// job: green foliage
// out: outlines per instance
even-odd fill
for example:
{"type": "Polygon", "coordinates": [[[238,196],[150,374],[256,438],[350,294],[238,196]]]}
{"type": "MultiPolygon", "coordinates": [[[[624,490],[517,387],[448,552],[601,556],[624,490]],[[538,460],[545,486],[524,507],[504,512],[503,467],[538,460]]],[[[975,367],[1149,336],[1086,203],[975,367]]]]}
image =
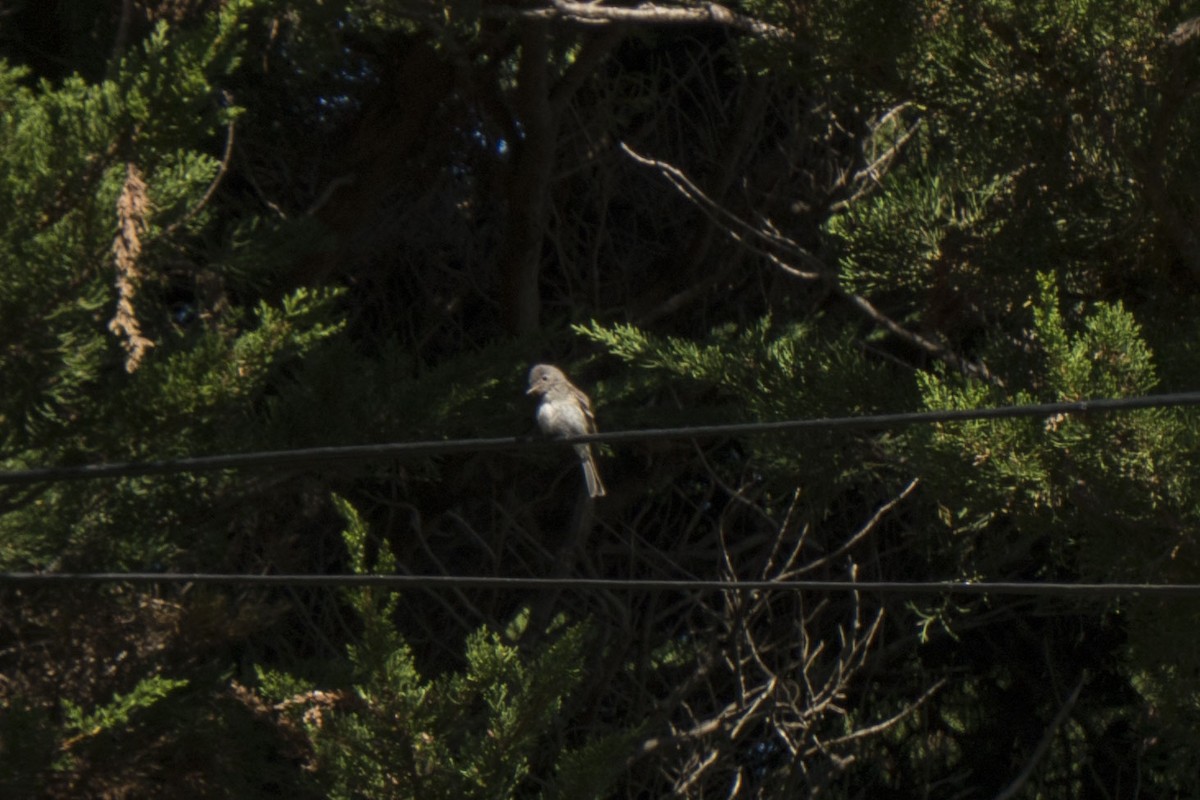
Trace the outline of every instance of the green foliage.
{"type": "MultiPolygon", "coordinates": [[[[78,429],[72,437],[56,428],[54,445],[29,450],[4,462],[9,469],[32,463],[51,463],[101,451],[113,460],[149,459],[243,449],[269,407],[269,397],[284,365],[304,357],[340,330],[342,324],[329,318],[337,293],[299,289],[276,306],[261,303],[242,330],[204,332],[191,348],[158,355],[105,397],[81,397],[100,430],[78,429]]],[[[85,484],[56,485],[0,518],[0,563],[13,567],[86,561],[94,567],[102,564],[140,566],[171,563],[198,547],[196,525],[209,516],[211,498],[221,493],[229,477],[197,475],[166,479],[126,479],[113,483],[101,494],[85,484]]]]}
{"type": "MultiPolygon", "coordinates": [[[[729,325],[716,330],[704,341],[655,336],[629,325],[592,323],[574,327],[575,332],[598,343],[632,369],[632,391],[645,392],[644,385],[670,384],[684,412],[636,422],[640,424],[692,424],[763,421],[851,415],[898,408],[906,401],[903,384],[887,379],[887,369],[863,357],[861,346],[852,335],[829,336],[812,324],[780,324],[768,317],[742,329],[729,325]]],[[[765,468],[770,480],[789,492],[799,483],[822,500],[857,480],[869,468],[857,443],[819,430],[794,436],[777,434],[747,439],[759,468],[765,468]]]]}
{"type": "MultiPolygon", "coordinates": [[[[408,648],[392,622],[398,600],[395,593],[384,588],[368,587],[346,589],[346,597],[363,625],[362,644],[348,646],[349,657],[359,675],[376,676],[406,676],[405,681],[413,677],[413,666],[408,648]]],[[[394,573],[396,565],[392,552],[386,544],[380,546],[374,558],[369,555],[368,528],[353,505],[343,498],[334,496],[334,504],[346,524],[342,537],[350,557],[350,566],[355,575],[394,573]]]]}
{"type": "MultiPolygon", "coordinates": [[[[1020,536],[1020,547],[1004,539],[1011,559],[1045,535],[1056,558],[1041,566],[1052,574],[1063,571],[1151,580],[1159,574],[1159,561],[1182,544],[1174,520],[1193,517],[1197,487],[1191,470],[1192,412],[1162,409],[1096,416],[1065,416],[1044,420],[1003,420],[939,426],[917,436],[924,437],[934,456],[930,465],[946,510],[943,518],[956,530],[982,530],[987,523],[1002,521],[1020,536]],[[1139,548],[1126,547],[1131,530],[1141,531],[1139,548]]],[[[1006,402],[1021,403],[1140,395],[1153,391],[1158,383],[1152,356],[1133,317],[1116,304],[1101,304],[1080,317],[1077,330],[1069,330],[1060,310],[1057,289],[1049,276],[1042,276],[1042,296],[1033,303],[1033,340],[1038,347],[1040,368],[1030,374],[1027,389],[1003,394],[963,378],[931,373],[920,377],[926,408],[967,408],[1006,402]]]]}
{"type": "Polygon", "coordinates": [[[593,740],[580,747],[563,751],[554,780],[541,796],[547,800],[591,800],[611,796],[610,787],[625,770],[631,751],[640,731],[635,729],[627,733],[604,736],[593,740]]]}
{"type": "Polygon", "coordinates": [[[69,700],[62,700],[65,732],[75,734],[70,741],[75,742],[108,732],[120,732],[130,724],[137,713],[155,705],[168,695],[178,689],[188,685],[188,680],[169,679],[159,675],[144,678],[127,694],[114,694],[112,701],[88,712],[69,700]]]}
{"type": "Polygon", "coordinates": [[[339,295],[338,291],[306,289],[302,287],[283,298],[278,307],[261,301],[249,316],[246,325],[234,335],[226,331],[205,333],[188,348],[150,366],[133,389],[151,412],[174,424],[184,424],[188,420],[205,421],[224,408],[251,406],[265,396],[281,366],[303,358],[342,329],[343,323],[334,318],[334,307],[339,295]]]}
{"type": "MultiPolygon", "coordinates": [[[[970,578],[1036,577],[1143,582],[1192,582],[1200,571],[1200,551],[1189,532],[1200,525],[1200,487],[1196,475],[1197,415],[1193,409],[1155,409],[1102,415],[1061,415],[1045,420],[1001,420],[937,426],[912,436],[925,452],[921,458],[953,547],[939,534],[940,558],[970,578]]],[[[970,408],[998,404],[1144,395],[1155,390],[1159,382],[1151,352],[1134,317],[1117,304],[1098,304],[1065,316],[1054,280],[1043,274],[1041,296],[1032,302],[1032,341],[1037,347],[1036,367],[1027,377],[1027,389],[1005,393],[957,376],[926,374],[920,380],[927,408],[970,408]]],[[[1183,672],[1200,669],[1200,651],[1187,633],[1200,618],[1200,610],[1194,602],[1133,600],[1120,603],[1137,687],[1149,705],[1170,710],[1155,722],[1170,742],[1185,742],[1200,710],[1183,672]]]]}
{"type": "MultiPolygon", "coordinates": [[[[126,58],[112,77],[94,84],[72,75],[57,85],[44,81],[31,88],[25,85],[23,70],[0,64],[0,208],[23,210],[21,214],[5,213],[0,221],[0,335],[6,346],[0,354],[0,378],[6,387],[0,406],[6,455],[31,447],[44,459],[65,446],[62,439],[104,426],[95,399],[109,391],[112,370],[122,359],[118,342],[105,327],[116,306],[110,251],[118,225],[115,205],[129,162],[137,166],[147,182],[152,209],[142,236],[147,261],[165,227],[176,222],[184,232],[198,233],[207,217],[184,218],[184,212],[196,206],[217,172],[217,161],[206,152],[207,138],[222,116],[213,110],[213,79],[235,67],[239,27],[236,19],[246,3],[230,3],[207,25],[183,34],[161,24],[139,53],[126,58]]],[[[146,285],[154,286],[154,269],[142,262],[146,285]]],[[[142,297],[138,311],[150,311],[142,297]]]]}
{"type": "MultiPolygon", "coordinates": [[[[358,641],[346,649],[355,677],[344,702],[334,708],[291,711],[303,724],[312,746],[316,773],[332,798],[508,798],[526,795],[537,768],[551,770],[537,780],[551,790],[547,797],[599,797],[616,776],[629,745],[629,734],[600,737],[574,749],[546,753],[559,732],[557,719],[569,694],[580,684],[586,632],[581,624],[559,631],[547,645],[527,654],[485,627],[466,637],[464,670],[428,679],[419,672],[411,650],[392,622],[398,598],[396,591],[375,587],[349,588],[345,595],[363,628],[358,641]]],[[[355,575],[388,573],[395,569],[394,557],[385,544],[372,557],[368,529],[358,512],[346,499],[333,499],[346,524],[343,535],[355,575]]],[[[313,692],[309,683],[275,671],[259,670],[261,692],[277,700],[313,692]]]]}
{"type": "MultiPolygon", "coordinates": [[[[1194,386],[1200,330],[1194,319],[1200,123],[1194,38],[1169,36],[1195,9],[1173,2],[749,0],[699,26],[619,25],[598,37],[468,0],[443,7],[315,0],[143,3],[124,21],[97,0],[52,4],[18,0],[0,32],[0,469],[346,443],[508,435],[533,429],[522,378],[533,358],[561,362],[595,400],[602,430],[1125,396],[1194,386]],[[682,171],[724,210],[802,244],[839,284],[936,346],[920,349],[821,281],[797,280],[680,198],[663,176],[621,155],[616,141],[682,171]],[[502,328],[536,304],[551,318],[655,321],[575,327],[596,356],[502,328]],[[124,299],[153,347],[133,373],[109,322],[124,299]],[[136,295],[116,289],[113,245],[120,229],[137,231],[136,295]],[[146,213],[123,219],[116,210],[132,166],[146,183],[146,213]],[[530,33],[549,36],[551,64],[521,64],[530,33]],[[946,354],[987,364],[993,383],[950,372],[946,354]]],[[[66,593],[10,591],[0,621],[0,794],[438,797],[764,796],[777,794],[995,796],[988,779],[1043,753],[1026,790],[1047,798],[1123,792],[1130,784],[1106,780],[1105,753],[1151,797],[1195,796],[1199,608],[1177,600],[1045,601],[991,597],[880,600],[882,648],[856,643],[861,609],[842,596],[685,597],[560,593],[549,626],[507,592],[413,593],[363,585],[341,591],[122,590],[74,604],[66,593]],[[846,680],[825,701],[838,718],[824,729],[808,695],[826,658],[846,680]],[[1047,750],[1035,750],[1081,670],[1089,679],[1047,750]],[[949,680],[911,713],[939,676],[949,680]],[[257,674],[255,690],[229,679],[257,674]]],[[[776,569],[829,577],[1198,581],[1200,423],[1192,410],[1151,410],[883,431],[821,432],[610,448],[601,466],[611,487],[579,552],[557,552],[569,502],[518,456],[490,452],[379,464],[0,487],[0,569],[413,573],[758,576],[776,569]]]]}
{"type": "Polygon", "coordinates": [[[808,324],[777,324],[768,316],[741,330],[731,325],[716,329],[703,343],[676,337],[657,337],[630,325],[593,323],[573,327],[575,332],[601,345],[641,375],[649,372],[660,378],[668,375],[701,388],[716,387],[727,402],[735,399],[739,409],[749,408],[749,414],[738,412],[742,419],[781,419],[805,409],[806,417],[824,413],[852,413],[876,407],[863,388],[879,376],[879,370],[858,357],[851,340],[829,341],[808,324]],[[850,373],[844,381],[835,383],[825,379],[834,371],[850,373]]]}
{"type": "Polygon", "coordinates": [[[975,241],[995,233],[1000,223],[992,213],[997,197],[1002,194],[1006,181],[998,180],[981,187],[954,187],[952,177],[909,170],[905,176],[889,180],[881,190],[830,219],[826,229],[841,254],[839,264],[845,287],[856,293],[871,295],[917,294],[937,284],[954,285],[977,276],[958,274],[971,267],[960,262],[961,253],[975,241]]]}
{"type": "Polygon", "coordinates": [[[1083,320],[1083,329],[1076,335],[1070,336],[1059,308],[1057,288],[1051,276],[1042,275],[1038,277],[1042,292],[1040,300],[1034,307],[1034,323],[1044,351],[1047,388],[1053,395],[1066,400],[1081,400],[1090,397],[1117,397],[1147,394],[1156,389],[1158,381],[1152,352],[1143,341],[1141,327],[1120,304],[1101,304],[1083,320]]]}
{"type": "Polygon", "coordinates": [[[1157,1],[1131,9],[1116,3],[1016,3],[1009,0],[991,0],[966,7],[929,3],[908,7],[923,20],[904,27],[912,46],[897,54],[900,78],[877,76],[876,85],[886,90],[871,101],[874,119],[886,120],[865,137],[864,158],[869,163],[881,153],[897,125],[914,133],[884,179],[829,217],[824,228],[845,285],[885,303],[895,317],[934,330],[953,343],[973,335],[980,327],[1005,324],[1026,297],[1037,292],[1032,265],[1053,269],[1064,290],[1090,298],[1134,278],[1146,296],[1163,291],[1164,270],[1146,269],[1169,240],[1183,241],[1174,221],[1155,230],[1143,224],[1149,212],[1162,213],[1164,190],[1184,219],[1194,204],[1171,187],[1155,188],[1163,175],[1197,174],[1190,148],[1163,148],[1160,133],[1177,114],[1194,119],[1195,103],[1183,104],[1172,92],[1173,63],[1161,40],[1171,6],[1157,1]],[[1189,162],[1175,173],[1170,165],[1180,157],[1189,162]]]}
{"type": "MultiPolygon", "coordinates": [[[[583,630],[574,628],[529,660],[492,633],[481,630],[467,639],[465,671],[428,681],[418,673],[406,644],[384,654],[375,650],[381,642],[366,642],[350,652],[359,676],[353,691],[357,701],[352,709],[338,710],[307,729],[313,743],[318,772],[333,797],[516,797],[536,758],[541,761],[546,738],[565,695],[578,683],[583,630]]],[[[570,763],[572,779],[579,774],[579,763],[570,763]]]]}

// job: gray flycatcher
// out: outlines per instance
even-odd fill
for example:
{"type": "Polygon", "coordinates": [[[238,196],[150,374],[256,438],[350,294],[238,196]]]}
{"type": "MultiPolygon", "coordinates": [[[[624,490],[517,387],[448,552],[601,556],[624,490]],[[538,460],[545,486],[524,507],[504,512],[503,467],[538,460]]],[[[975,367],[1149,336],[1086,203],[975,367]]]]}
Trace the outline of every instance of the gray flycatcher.
{"type": "MultiPolygon", "coordinates": [[[[536,413],[537,424],[543,433],[561,437],[597,433],[597,428],[590,400],[586,394],[571,383],[560,369],[551,365],[537,364],[529,371],[527,395],[540,396],[540,403],[536,413]]],[[[575,448],[580,460],[589,496],[593,498],[604,496],[606,492],[597,471],[594,454],[590,444],[576,444],[575,448]]]]}

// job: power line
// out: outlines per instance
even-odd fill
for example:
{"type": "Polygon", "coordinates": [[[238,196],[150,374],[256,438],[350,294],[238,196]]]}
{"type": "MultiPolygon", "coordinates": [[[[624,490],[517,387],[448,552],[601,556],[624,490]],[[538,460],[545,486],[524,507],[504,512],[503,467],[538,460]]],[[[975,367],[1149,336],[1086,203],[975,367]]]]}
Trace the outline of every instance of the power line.
{"type": "Polygon", "coordinates": [[[418,589],[481,588],[507,590],[667,591],[683,593],[696,593],[764,591],[853,592],[873,594],[930,595],[940,594],[1075,597],[1200,597],[1200,584],[1018,582],[794,580],[621,579],[422,575],[238,574],[206,573],[52,573],[0,572],[0,586],[52,586],[111,583],[150,584],[196,584],[286,588],[307,587],[381,587],[395,589],[418,589]]]}
{"type": "Polygon", "coordinates": [[[611,443],[700,438],[820,430],[857,430],[982,420],[1047,417],[1062,414],[1108,413],[1141,409],[1200,405],[1200,391],[1145,396],[1025,405],[1013,405],[976,409],[960,409],[747,423],[619,431],[551,439],[527,436],[320,447],[206,456],[164,460],[38,468],[0,472],[0,485],[29,485],[38,483],[267,467],[292,467],[344,461],[367,461],[410,456],[427,456],[567,445],[586,442],[611,443]]]}

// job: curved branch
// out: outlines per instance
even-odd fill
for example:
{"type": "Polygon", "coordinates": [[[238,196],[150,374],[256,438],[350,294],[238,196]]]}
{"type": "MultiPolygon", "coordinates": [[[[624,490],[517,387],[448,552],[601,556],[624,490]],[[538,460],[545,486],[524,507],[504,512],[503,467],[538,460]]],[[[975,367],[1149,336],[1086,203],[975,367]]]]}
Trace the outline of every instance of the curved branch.
{"type": "Polygon", "coordinates": [[[640,155],[622,141],[619,147],[638,163],[655,168],[690,202],[694,204],[735,241],[762,256],[788,274],[803,280],[820,281],[836,296],[842,299],[876,323],[911,345],[965,373],[973,375],[997,386],[1003,386],[1003,380],[991,373],[985,364],[964,359],[945,346],[904,327],[886,315],[864,297],[846,290],[825,263],[794,240],[780,233],[770,220],[763,218],[756,227],[713,200],[678,168],[668,163],[640,155]],[[800,262],[803,269],[794,266],[768,248],[776,248],[800,262]]]}
{"type": "Polygon", "coordinates": [[[228,123],[225,150],[217,172],[201,199],[181,217],[169,225],[163,232],[163,236],[171,235],[187,222],[193,218],[210,202],[218,187],[227,173],[232,158],[236,120],[232,117],[228,123]]]}

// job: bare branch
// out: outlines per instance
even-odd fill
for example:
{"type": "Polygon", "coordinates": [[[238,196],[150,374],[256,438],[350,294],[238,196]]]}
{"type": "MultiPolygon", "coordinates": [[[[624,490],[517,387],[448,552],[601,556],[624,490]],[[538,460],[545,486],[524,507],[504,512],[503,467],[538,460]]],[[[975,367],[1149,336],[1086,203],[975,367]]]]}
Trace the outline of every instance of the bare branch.
{"type": "Polygon", "coordinates": [[[1036,767],[1049,748],[1058,730],[1067,718],[1076,701],[1087,679],[1087,674],[1083,673],[1080,677],[1076,685],[1051,722],[1044,732],[1040,741],[1019,775],[1003,790],[997,795],[996,800],[1006,800],[1017,795],[1032,775],[1036,767]]]}
{"type": "MultiPolygon", "coordinates": [[[[843,210],[864,197],[871,191],[882,184],[882,179],[899,154],[920,128],[921,122],[914,123],[890,144],[882,153],[872,158],[871,162],[848,177],[850,173],[846,172],[833,188],[835,192],[853,185],[850,196],[834,203],[828,208],[832,213],[843,210]]],[[[891,109],[873,124],[869,139],[873,143],[881,128],[893,120],[912,103],[905,102],[891,109]]]]}
{"type": "Polygon", "coordinates": [[[575,2],[571,0],[549,0],[544,6],[530,8],[505,5],[486,5],[480,12],[487,17],[510,18],[532,18],[597,26],[619,24],[634,24],[656,26],[679,26],[714,25],[728,28],[755,36],[792,42],[795,37],[787,30],[762,20],[736,12],[723,5],[713,2],[685,5],[661,5],[649,2],[630,7],[606,5],[602,0],[587,2],[575,2]]]}
{"type": "Polygon", "coordinates": [[[1178,47],[1200,37],[1200,16],[1189,19],[1181,23],[1167,36],[1167,40],[1170,44],[1178,47]]]}
{"type": "Polygon", "coordinates": [[[857,730],[844,736],[823,743],[824,748],[848,743],[855,740],[879,734],[893,726],[901,720],[913,713],[945,685],[947,679],[943,678],[934,683],[914,702],[893,716],[874,724],[857,730]]]}
{"type": "MultiPolygon", "coordinates": [[[[839,547],[832,552],[788,574],[789,575],[801,575],[828,563],[848,551],[862,539],[874,530],[883,517],[904,500],[916,489],[920,482],[920,478],[914,478],[900,494],[880,507],[864,525],[839,547]]],[[[785,576],[780,574],[781,579],[785,576]]]]}
{"type": "Polygon", "coordinates": [[[801,532],[786,559],[777,571],[773,569],[784,539],[794,527],[799,516],[801,489],[797,488],[793,491],[793,496],[783,521],[779,526],[771,550],[764,561],[764,565],[760,575],[764,580],[774,572],[785,574],[798,557],[803,545],[808,529],[807,525],[801,528],[801,532]]]}
{"type": "Polygon", "coordinates": [[[904,327],[887,316],[864,297],[848,291],[841,286],[832,270],[798,243],[779,232],[769,220],[760,217],[759,226],[753,226],[709,197],[678,168],[668,163],[642,156],[622,141],[621,148],[638,163],[655,168],[688,200],[698,207],[732,239],[767,259],[788,274],[804,280],[820,281],[833,293],[885,329],[917,348],[965,373],[970,374],[998,386],[1004,383],[981,362],[967,361],[943,345],[904,327]],[[793,266],[769,250],[751,243],[752,239],[780,249],[803,264],[804,270],[793,266]]]}
{"type": "Polygon", "coordinates": [[[304,214],[307,216],[313,216],[332,199],[333,195],[340,189],[354,184],[358,177],[352,173],[348,173],[334,177],[328,182],[326,186],[318,197],[309,207],[304,214]]]}
{"type": "Polygon", "coordinates": [[[121,9],[112,51],[110,58],[111,63],[110,68],[115,71],[118,65],[121,56],[125,49],[132,20],[133,4],[132,0],[122,0],[121,9]]]}
{"type": "Polygon", "coordinates": [[[638,163],[655,168],[675,187],[677,191],[701,210],[731,238],[770,260],[790,274],[806,280],[817,280],[823,277],[824,264],[794,241],[779,234],[769,227],[754,227],[712,199],[701,189],[680,169],[668,163],[640,155],[622,141],[619,146],[638,163]],[[809,271],[799,270],[783,261],[772,253],[750,243],[747,238],[760,240],[765,244],[781,248],[813,268],[809,271]]]}

